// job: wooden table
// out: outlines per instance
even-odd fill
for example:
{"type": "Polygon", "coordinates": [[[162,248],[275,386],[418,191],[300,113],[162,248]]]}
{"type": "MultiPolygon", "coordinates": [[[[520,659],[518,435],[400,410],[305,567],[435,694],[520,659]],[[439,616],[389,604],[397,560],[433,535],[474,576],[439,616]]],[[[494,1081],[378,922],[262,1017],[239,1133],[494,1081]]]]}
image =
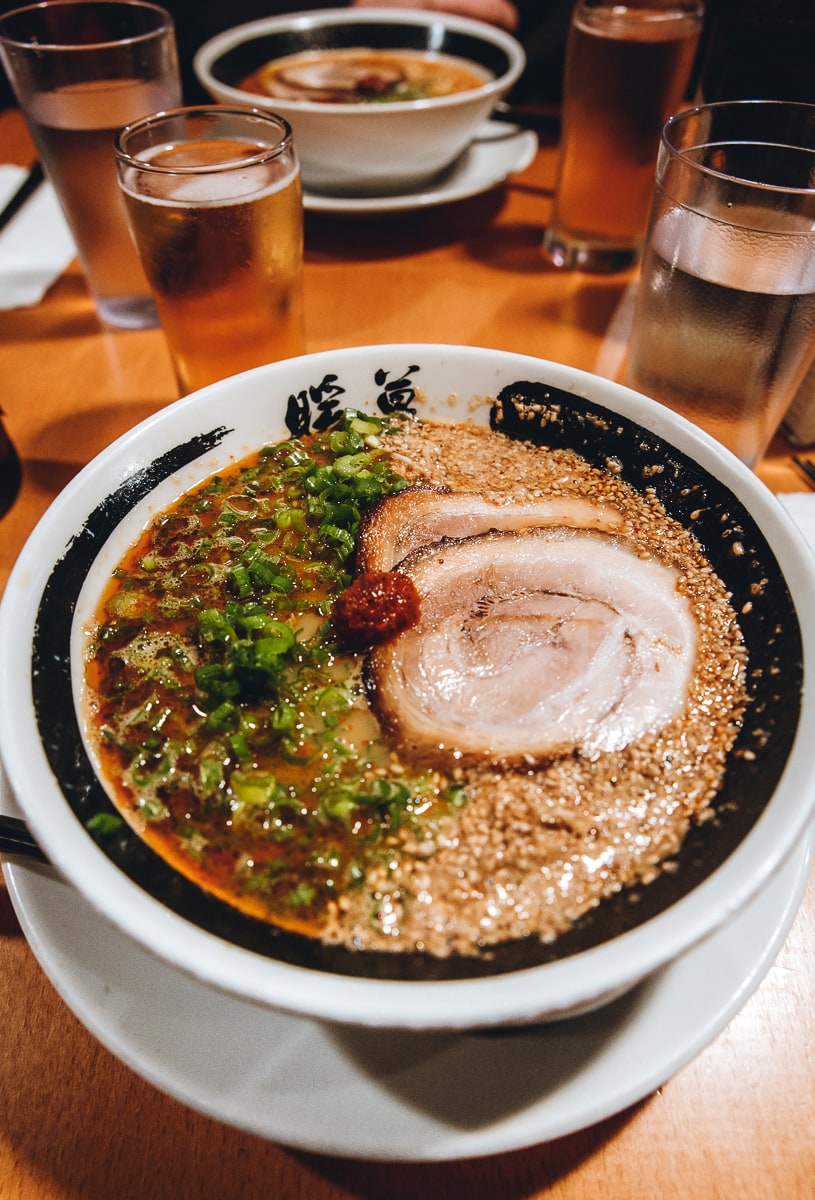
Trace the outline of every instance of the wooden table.
{"type": "MultiPolygon", "coordinates": [[[[191,1111],[145,1082],[99,1044],[58,997],[27,947],[4,889],[0,888],[0,1200],[256,1200],[422,1199],[583,1200],[804,1200],[815,1192],[815,890],[812,883],[786,943],[762,984],[721,1035],[661,1089],[627,1111],[561,1140],[504,1155],[442,1164],[391,1165],[316,1156],[271,1144],[191,1111]]],[[[505,187],[470,200],[373,224],[309,215],[306,244],[307,347],[310,351],[393,340],[477,344],[530,353],[596,371],[609,359],[605,335],[630,276],[593,277],[555,272],[540,257],[541,234],[550,203],[555,148],[546,145],[530,168],[505,187]]],[[[0,584],[4,584],[17,554],[37,518],[83,464],[129,427],[175,398],[173,377],[160,332],[102,332],[76,266],[71,267],[37,308],[0,313],[0,375],[5,425],[23,459],[24,483],[14,506],[0,521],[0,584]]],[[[775,491],[800,491],[804,485],[790,461],[790,447],[778,438],[758,472],[775,491]]],[[[32,152],[16,113],[0,113],[0,161],[27,163],[32,152]]]]}

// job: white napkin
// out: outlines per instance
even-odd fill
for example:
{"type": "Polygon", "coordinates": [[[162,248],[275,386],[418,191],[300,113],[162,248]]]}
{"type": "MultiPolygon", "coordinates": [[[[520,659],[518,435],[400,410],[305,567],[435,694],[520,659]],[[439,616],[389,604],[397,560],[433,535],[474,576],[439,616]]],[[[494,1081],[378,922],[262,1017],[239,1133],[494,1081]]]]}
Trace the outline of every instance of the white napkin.
{"type": "MultiPolygon", "coordinates": [[[[37,189],[0,234],[0,310],[36,305],[76,255],[75,245],[51,185],[47,180],[37,189]]],[[[27,175],[26,170],[20,166],[0,165],[0,210],[27,175]]]]}
{"type": "Polygon", "coordinates": [[[778,498],[796,524],[811,548],[815,549],[815,494],[809,493],[779,493],[778,498]]]}

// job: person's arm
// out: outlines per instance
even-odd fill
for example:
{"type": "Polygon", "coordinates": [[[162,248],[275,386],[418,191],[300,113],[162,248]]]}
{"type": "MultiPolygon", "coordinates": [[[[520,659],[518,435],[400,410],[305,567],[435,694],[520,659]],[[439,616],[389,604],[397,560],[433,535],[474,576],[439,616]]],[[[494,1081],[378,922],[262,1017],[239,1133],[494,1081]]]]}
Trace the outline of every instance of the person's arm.
{"type": "Polygon", "coordinates": [[[519,20],[516,6],[508,0],[413,0],[409,3],[405,0],[350,0],[353,7],[408,7],[429,9],[475,18],[513,31],[517,26],[519,20]]]}

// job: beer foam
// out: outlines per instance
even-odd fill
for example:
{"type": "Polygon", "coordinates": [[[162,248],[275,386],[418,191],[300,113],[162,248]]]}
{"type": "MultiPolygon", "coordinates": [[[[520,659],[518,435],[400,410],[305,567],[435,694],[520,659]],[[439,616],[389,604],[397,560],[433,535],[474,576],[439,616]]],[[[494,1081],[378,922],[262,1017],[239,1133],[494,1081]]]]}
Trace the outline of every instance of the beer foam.
{"type": "Polygon", "coordinates": [[[210,171],[199,175],[174,173],[161,174],[149,172],[137,173],[134,168],[127,171],[126,188],[132,195],[170,206],[187,207],[199,205],[216,206],[252,201],[281,190],[290,184],[295,175],[295,168],[289,168],[281,177],[280,164],[274,162],[226,171],[210,171]]]}
{"type": "Polygon", "coordinates": [[[575,26],[587,35],[619,41],[656,43],[677,40],[697,35],[700,31],[702,22],[702,7],[693,13],[679,7],[664,9],[633,9],[620,6],[581,10],[575,18],[575,26]]]}

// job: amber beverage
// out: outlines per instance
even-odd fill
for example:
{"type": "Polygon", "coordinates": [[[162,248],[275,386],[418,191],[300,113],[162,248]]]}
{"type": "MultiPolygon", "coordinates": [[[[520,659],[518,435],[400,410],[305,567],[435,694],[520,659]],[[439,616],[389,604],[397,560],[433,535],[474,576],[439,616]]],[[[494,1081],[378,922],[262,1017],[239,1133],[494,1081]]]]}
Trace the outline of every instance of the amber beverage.
{"type": "Polygon", "coordinates": [[[544,238],[544,247],[555,265],[594,271],[625,269],[636,262],[644,236],[652,193],[660,132],[666,119],[680,107],[691,76],[702,26],[703,6],[698,0],[652,0],[646,4],[613,4],[603,0],[579,0],[574,11],[567,50],[564,90],[562,139],[552,218],[544,238]]]}
{"type": "Polygon", "coordinates": [[[302,309],[303,216],[299,170],[288,125],[275,115],[220,107],[174,110],[125,128],[116,142],[118,170],[130,227],[154,296],[182,394],[241,371],[303,352],[302,309]]]}

